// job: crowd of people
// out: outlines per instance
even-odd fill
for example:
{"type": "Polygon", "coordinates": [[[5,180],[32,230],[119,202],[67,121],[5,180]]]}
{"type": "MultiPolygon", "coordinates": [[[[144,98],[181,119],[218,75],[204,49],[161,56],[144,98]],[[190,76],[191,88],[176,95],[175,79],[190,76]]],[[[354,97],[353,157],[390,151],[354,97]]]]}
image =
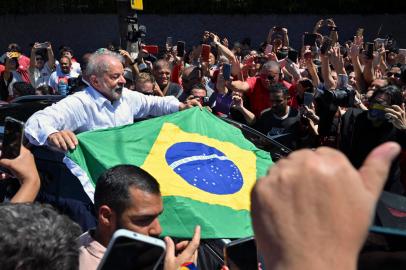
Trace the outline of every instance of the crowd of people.
{"type": "MultiPolygon", "coordinates": [[[[69,47],[62,46],[56,58],[50,42],[33,43],[30,58],[23,55],[19,46],[12,42],[0,60],[0,97],[4,104],[24,95],[66,95],[61,101],[32,115],[26,124],[25,135],[32,145],[46,145],[63,152],[75,148],[78,143],[76,135],[81,132],[130,124],[136,119],[159,116],[198,106],[209,110],[220,117],[227,117],[246,124],[295,151],[271,168],[267,176],[255,185],[252,195],[252,218],[259,253],[264,257],[266,269],[289,268],[355,268],[358,255],[370,225],[374,207],[382,188],[401,194],[406,191],[406,119],[405,110],[406,88],[406,49],[400,49],[394,38],[389,36],[366,42],[360,27],[351,41],[340,41],[337,27],[332,19],[318,21],[313,30],[303,34],[303,47],[295,49],[290,46],[288,29],[276,25],[258,48],[252,48],[249,41],[230,43],[227,38],[208,31],[202,33],[201,42],[188,48],[183,41],[174,45],[171,38],[158,50],[140,43],[137,55],[111,45],[86,54],[78,61],[69,47]],[[349,230],[337,223],[337,215],[349,226],[349,230]]],[[[114,232],[120,227],[151,236],[158,236],[161,232],[158,216],[164,211],[158,181],[139,167],[128,165],[120,165],[107,170],[97,181],[94,202],[96,226],[79,237],[79,231],[75,224],[64,221],[65,230],[71,230],[64,237],[52,239],[54,245],[59,246],[62,240],[65,246],[49,262],[49,269],[96,269],[114,232]],[[64,257],[64,267],[54,263],[64,257]],[[69,260],[63,254],[69,252],[69,260]]],[[[40,180],[31,152],[22,146],[21,155],[14,160],[0,159],[0,166],[10,169],[21,184],[19,191],[11,198],[11,203],[33,202],[40,188],[40,180]]],[[[16,206],[9,203],[0,206],[0,211],[7,220],[31,230],[47,218],[56,224],[60,222],[51,209],[42,210],[36,204],[16,206]],[[35,214],[32,224],[21,224],[22,217],[17,212],[35,214]]],[[[164,265],[165,269],[179,269],[183,263],[195,262],[200,236],[200,228],[196,227],[193,240],[176,244],[169,238],[165,238],[167,249],[164,265]]],[[[32,264],[40,254],[24,257],[21,252],[26,246],[15,244],[14,257],[2,260],[6,269],[32,264]]],[[[14,243],[10,236],[17,229],[12,226],[0,232],[2,250],[14,243]]],[[[49,239],[26,238],[18,233],[21,241],[45,242],[49,239]]]]}

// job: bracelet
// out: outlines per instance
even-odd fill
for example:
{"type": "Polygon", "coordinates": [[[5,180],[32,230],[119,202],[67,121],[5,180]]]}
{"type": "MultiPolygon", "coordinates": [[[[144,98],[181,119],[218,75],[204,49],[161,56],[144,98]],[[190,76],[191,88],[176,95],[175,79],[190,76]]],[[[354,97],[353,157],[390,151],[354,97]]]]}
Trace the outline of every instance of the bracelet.
{"type": "Polygon", "coordinates": [[[192,262],[187,262],[183,264],[182,263],[180,270],[197,270],[197,269],[196,265],[192,262]]]}

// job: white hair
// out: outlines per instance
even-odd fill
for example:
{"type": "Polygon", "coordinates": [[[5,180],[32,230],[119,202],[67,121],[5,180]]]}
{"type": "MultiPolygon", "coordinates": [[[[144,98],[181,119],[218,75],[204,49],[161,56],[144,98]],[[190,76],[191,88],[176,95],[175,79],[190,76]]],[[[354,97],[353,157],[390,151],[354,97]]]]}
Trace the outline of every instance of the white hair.
{"type": "Polygon", "coordinates": [[[89,78],[91,75],[95,75],[100,78],[103,74],[109,70],[111,61],[106,61],[110,58],[112,58],[122,63],[125,62],[123,58],[120,54],[110,51],[106,49],[99,49],[99,50],[92,54],[89,58],[88,63],[86,67],[85,75],[89,78]]]}

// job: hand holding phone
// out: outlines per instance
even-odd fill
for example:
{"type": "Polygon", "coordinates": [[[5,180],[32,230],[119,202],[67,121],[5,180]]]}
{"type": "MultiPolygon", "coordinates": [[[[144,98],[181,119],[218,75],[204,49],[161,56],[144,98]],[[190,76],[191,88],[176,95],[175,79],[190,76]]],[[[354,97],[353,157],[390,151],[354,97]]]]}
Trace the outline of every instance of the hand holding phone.
{"type": "Polygon", "coordinates": [[[24,123],[18,120],[11,117],[6,117],[5,120],[4,135],[2,144],[1,159],[3,158],[10,159],[14,159],[20,155],[20,151],[22,143],[24,131],[24,123]]]}

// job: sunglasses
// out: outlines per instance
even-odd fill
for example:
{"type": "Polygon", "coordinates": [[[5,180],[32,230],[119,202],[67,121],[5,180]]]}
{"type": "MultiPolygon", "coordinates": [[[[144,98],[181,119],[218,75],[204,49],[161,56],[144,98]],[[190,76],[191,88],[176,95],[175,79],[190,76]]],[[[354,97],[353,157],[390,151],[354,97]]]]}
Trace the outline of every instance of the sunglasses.
{"type": "Polygon", "coordinates": [[[36,61],[44,61],[44,59],[42,58],[36,58],[36,61]]]}
{"type": "Polygon", "coordinates": [[[275,76],[270,75],[262,74],[259,76],[263,79],[271,81],[271,82],[275,80],[274,77],[275,76]]]}
{"type": "Polygon", "coordinates": [[[389,72],[387,73],[387,77],[395,76],[393,77],[397,78],[400,78],[401,76],[401,74],[400,73],[396,73],[389,72]]]}

